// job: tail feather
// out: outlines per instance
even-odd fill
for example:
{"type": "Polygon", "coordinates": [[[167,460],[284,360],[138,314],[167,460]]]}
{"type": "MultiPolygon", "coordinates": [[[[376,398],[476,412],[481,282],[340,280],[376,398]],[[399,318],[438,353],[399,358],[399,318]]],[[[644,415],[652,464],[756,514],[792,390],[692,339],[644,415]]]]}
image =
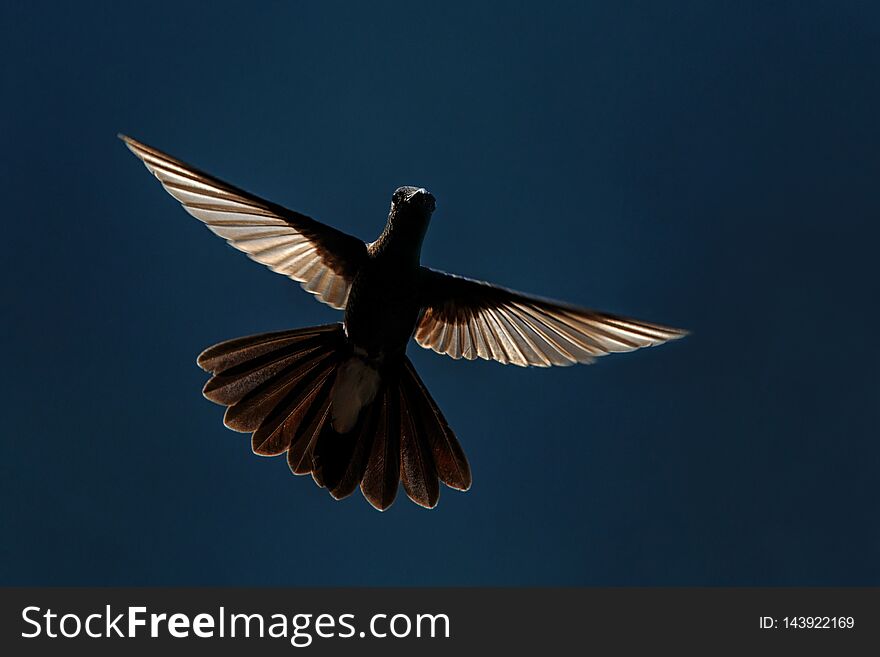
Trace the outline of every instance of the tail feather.
{"type": "Polygon", "coordinates": [[[204,388],[206,398],[228,407],[223,422],[236,431],[252,432],[252,449],[257,454],[271,456],[287,453],[287,461],[294,475],[312,474],[313,479],[338,499],[351,495],[359,486],[365,498],[379,511],[388,508],[394,501],[401,481],[408,497],[422,507],[433,508],[439,500],[439,481],[463,491],[471,485],[470,469],[460,445],[408,358],[381,367],[375,397],[361,398],[362,407],[352,428],[340,433],[334,428],[332,398],[347,394],[347,388],[334,386],[342,367],[354,357],[341,325],[336,324],[292,331],[284,331],[228,340],[201,353],[197,363],[213,375],[204,388]]]}
{"type": "Polygon", "coordinates": [[[285,402],[275,408],[283,410],[271,413],[252,435],[252,449],[257,454],[268,456],[276,456],[286,451],[297,438],[298,432],[310,409],[320,407],[320,403],[316,403],[320,395],[328,396],[328,381],[332,372],[332,366],[326,366],[318,375],[309,381],[302,391],[290,391],[285,402]]]}
{"type": "Polygon", "coordinates": [[[223,342],[204,351],[198,358],[198,364],[214,375],[203,388],[204,397],[217,403],[231,406],[262,385],[292,371],[296,371],[304,361],[321,355],[320,348],[334,332],[338,332],[338,325],[330,325],[307,329],[263,334],[223,342]]]}
{"type": "Polygon", "coordinates": [[[427,508],[433,508],[437,504],[439,497],[439,483],[435,464],[427,438],[420,430],[423,423],[421,417],[415,415],[418,409],[405,386],[401,386],[397,392],[400,400],[400,462],[401,480],[408,497],[415,503],[427,508]]]}
{"type": "Polygon", "coordinates": [[[399,396],[392,391],[390,385],[384,385],[381,396],[373,403],[379,405],[377,411],[377,425],[364,476],[361,482],[361,491],[369,503],[382,512],[395,501],[400,479],[400,431],[399,396]]]}
{"type": "Polygon", "coordinates": [[[407,391],[407,395],[417,410],[416,415],[421,421],[416,433],[426,438],[435,463],[438,476],[443,483],[454,489],[465,491],[470,488],[472,481],[469,463],[455,435],[409,359],[405,357],[403,383],[407,391]]]}
{"type": "Polygon", "coordinates": [[[203,389],[204,396],[214,402],[227,405],[232,405],[240,401],[243,397],[268,380],[284,372],[289,371],[304,360],[317,356],[318,345],[292,353],[290,346],[271,354],[272,358],[261,357],[257,363],[248,363],[225,370],[217,374],[207,383],[203,389]]]}
{"type": "Polygon", "coordinates": [[[197,363],[203,370],[215,373],[220,372],[242,364],[247,364],[261,356],[291,344],[326,333],[334,333],[339,331],[341,325],[337,323],[306,328],[266,333],[232,339],[214,345],[206,349],[198,356],[197,363]]]}
{"type": "MultiPolygon", "coordinates": [[[[296,440],[288,450],[288,464],[292,472],[297,475],[302,475],[313,473],[314,465],[313,460],[314,448],[323,426],[328,422],[330,407],[329,384],[325,384],[320,395],[320,401],[312,406],[307,413],[296,440]]],[[[316,478],[316,483],[320,484],[316,478]]]]}
{"type": "Polygon", "coordinates": [[[266,380],[239,401],[228,407],[224,417],[225,426],[237,431],[248,432],[256,431],[265,424],[283,420],[284,411],[292,412],[300,400],[311,392],[315,382],[332,370],[334,365],[332,354],[322,353],[304,362],[293,364],[290,369],[266,380]]]}
{"type": "Polygon", "coordinates": [[[315,447],[313,472],[320,484],[328,488],[334,498],[341,499],[353,493],[357,488],[364,476],[378,423],[379,405],[371,402],[361,413],[355,426],[347,433],[339,434],[329,421],[324,425],[315,447]]]}
{"type": "Polygon", "coordinates": [[[356,491],[364,477],[375,438],[378,424],[379,409],[374,405],[369,410],[367,419],[360,428],[360,435],[356,441],[347,465],[341,476],[330,491],[332,496],[336,499],[343,499],[356,491]]]}

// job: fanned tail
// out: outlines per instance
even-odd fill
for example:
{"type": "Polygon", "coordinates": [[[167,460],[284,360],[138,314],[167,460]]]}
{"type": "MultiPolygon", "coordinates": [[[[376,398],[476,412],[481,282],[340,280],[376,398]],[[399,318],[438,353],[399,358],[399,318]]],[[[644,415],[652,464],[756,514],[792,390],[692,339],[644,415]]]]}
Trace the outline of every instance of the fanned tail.
{"type": "Polygon", "coordinates": [[[353,426],[334,421],[335,396],[348,393],[350,386],[334,386],[338,377],[359,369],[350,363],[360,357],[353,354],[340,323],[233,339],[208,348],[198,357],[198,364],[213,375],[204,388],[205,398],[228,407],[223,422],[233,430],[252,433],[252,449],[257,455],[276,456],[286,452],[290,470],[297,475],[311,474],[316,483],[327,488],[335,499],[345,498],[359,488],[372,506],[382,511],[392,505],[401,481],[409,498],[423,507],[433,508],[439,500],[439,480],[457,490],[467,490],[472,482],[468,462],[452,430],[406,356],[380,368],[374,396],[361,407],[353,426]],[[334,425],[343,427],[344,434],[336,431],[334,425]]]}
{"type": "Polygon", "coordinates": [[[341,323],[303,329],[263,334],[230,340],[210,347],[199,356],[197,364],[214,375],[203,388],[203,395],[210,400],[228,407],[224,417],[224,424],[235,431],[252,433],[252,449],[258,455],[273,456],[288,452],[292,470],[298,474],[311,473],[311,461],[315,438],[323,423],[334,371],[345,354],[346,342],[341,323]]]}
{"type": "Polygon", "coordinates": [[[316,481],[328,488],[334,497],[341,498],[353,493],[359,482],[364,497],[377,509],[384,510],[393,503],[400,482],[410,500],[426,508],[435,508],[439,498],[439,481],[456,490],[469,490],[472,481],[469,464],[456,437],[408,358],[404,355],[399,363],[383,372],[379,390],[373,402],[362,410],[356,426],[350,433],[342,435],[335,432],[329,423],[324,425],[315,453],[316,481]]]}

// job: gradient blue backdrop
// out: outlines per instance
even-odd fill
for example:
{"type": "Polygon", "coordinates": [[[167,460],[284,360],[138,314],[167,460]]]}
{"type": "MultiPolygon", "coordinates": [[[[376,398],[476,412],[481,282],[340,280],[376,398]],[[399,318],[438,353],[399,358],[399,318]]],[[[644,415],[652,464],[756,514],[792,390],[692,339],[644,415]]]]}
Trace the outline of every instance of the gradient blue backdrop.
{"type": "Polygon", "coordinates": [[[875,3],[460,3],[108,3],[5,3],[0,10],[3,323],[0,584],[619,585],[880,584],[877,250],[880,209],[880,14],[875,3]],[[423,257],[432,266],[599,308],[690,328],[694,335],[679,343],[568,369],[526,370],[482,362],[456,362],[412,346],[410,354],[462,441],[474,470],[474,487],[465,495],[444,488],[439,507],[428,513],[400,497],[390,512],[378,514],[358,495],[339,504],[307,479],[291,477],[283,460],[252,456],[249,438],[222,427],[222,409],[202,399],[196,356],[207,344],[245,334],[323,323],[339,317],[291,282],[238,254],[183,212],[114,136],[121,130],[253,191],[371,240],[382,228],[392,190],[403,183],[429,186],[439,201],[423,257]]]}

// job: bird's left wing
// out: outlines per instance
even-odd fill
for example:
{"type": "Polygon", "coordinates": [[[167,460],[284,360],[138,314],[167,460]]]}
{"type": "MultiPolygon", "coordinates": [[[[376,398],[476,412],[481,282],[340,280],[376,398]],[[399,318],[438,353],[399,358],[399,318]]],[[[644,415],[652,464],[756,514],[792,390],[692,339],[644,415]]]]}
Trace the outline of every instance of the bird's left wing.
{"type": "Polygon", "coordinates": [[[655,345],[685,336],[686,331],[573,306],[559,302],[528,295],[489,284],[422,267],[420,271],[423,313],[415,333],[415,340],[421,346],[455,358],[494,360],[521,366],[559,366],[592,362],[596,357],[615,352],[624,352],[655,345]]]}
{"type": "Polygon", "coordinates": [[[266,265],[272,270],[301,283],[304,288],[332,307],[344,308],[352,280],[359,266],[367,256],[365,242],[301,214],[260,198],[211,176],[164,153],[128,137],[119,135],[127,146],[158,179],[166,190],[181,203],[186,211],[206,224],[209,229],[254,260],[266,265]]]}

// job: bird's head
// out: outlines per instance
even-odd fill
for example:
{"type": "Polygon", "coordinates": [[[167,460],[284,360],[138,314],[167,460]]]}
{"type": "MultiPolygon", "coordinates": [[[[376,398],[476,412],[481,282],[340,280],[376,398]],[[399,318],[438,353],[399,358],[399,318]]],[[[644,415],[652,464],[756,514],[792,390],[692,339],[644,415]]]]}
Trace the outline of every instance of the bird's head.
{"type": "Polygon", "coordinates": [[[417,256],[419,252],[433,212],[435,208],[435,198],[427,189],[410,186],[398,187],[392,196],[391,206],[387,223],[384,234],[384,244],[397,243],[417,256]]]}
{"type": "Polygon", "coordinates": [[[402,186],[397,189],[392,196],[391,209],[392,214],[401,214],[407,216],[421,216],[429,219],[436,206],[435,198],[429,191],[424,188],[419,188],[412,186],[402,186]]]}

